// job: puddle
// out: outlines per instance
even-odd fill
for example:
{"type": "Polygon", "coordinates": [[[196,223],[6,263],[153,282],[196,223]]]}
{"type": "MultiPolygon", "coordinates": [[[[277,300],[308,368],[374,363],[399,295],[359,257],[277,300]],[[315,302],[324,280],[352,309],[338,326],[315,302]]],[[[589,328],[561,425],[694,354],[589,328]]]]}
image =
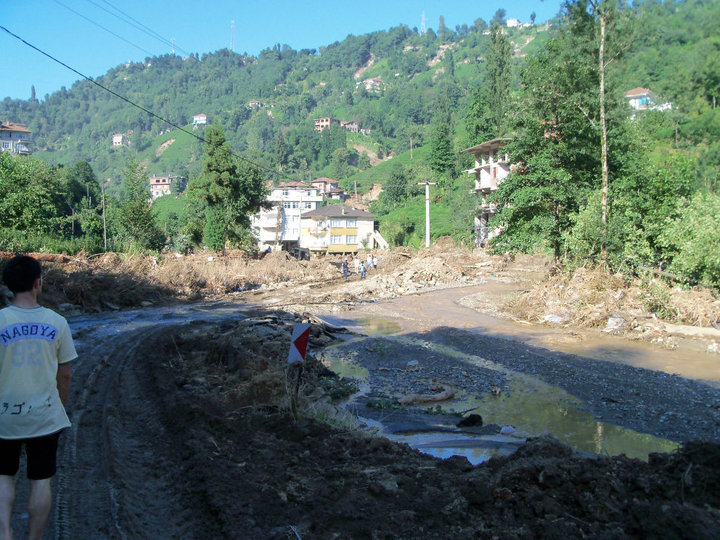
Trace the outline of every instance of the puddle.
{"type": "MultiPolygon", "coordinates": [[[[384,423],[362,418],[368,425],[392,440],[405,443],[425,453],[442,458],[463,454],[474,465],[494,457],[513,453],[526,438],[544,435],[551,435],[571,447],[583,453],[613,456],[622,455],[647,461],[650,453],[660,452],[667,453],[678,449],[681,444],[596,420],[593,416],[584,410],[584,404],[578,399],[559,388],[545,383],[536,378],[513,371],[478,356],[466,354],[449,347],[406,336],[394,336],[386,339],[407,345],[429,349],[442,356],[455,358],[467,363],[502,372],[508,382],[504,392],[498,396],[461,393],[454,399],[439,403],[443,410],[480,414],[485,425],[514,426],[513,435],[475,435],[450,429],[414,433],[388,430],[384,423]]],[[[322,362],[340,376],[363,380],[369,376],[368,371],[357,363],[357,351],[331,346],[321,353],[322,362]]]]}
{"type": "Polygon", "coordinates": [[[401,327],[397,322],[375,317],[369,317],[367,318],[362,318],[357,320],[365,334],[377,336],[386,336],[396,334],[401,331],[401,327]]]}

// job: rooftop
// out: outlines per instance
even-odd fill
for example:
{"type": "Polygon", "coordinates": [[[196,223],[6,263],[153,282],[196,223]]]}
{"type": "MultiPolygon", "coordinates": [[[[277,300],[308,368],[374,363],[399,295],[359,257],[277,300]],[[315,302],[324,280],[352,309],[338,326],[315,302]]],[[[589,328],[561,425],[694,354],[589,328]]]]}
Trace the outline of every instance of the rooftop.
{"type": "Polygon", "coordinates": [[[496,150],[513,139],[507,138],[499,138],[486,141],[478,145],[462,150],[462,152],[471,153],[488,153],[496,150]]]}
{"type": "Polygon", "coordinates": [[[341,216],[364,218],[373,218],[377,216],[369,212],[344,205],[327,205],[302,214],[301,217],[305,218],[306,217],[310,218],[315,217],[343,217],[341,216]]]}

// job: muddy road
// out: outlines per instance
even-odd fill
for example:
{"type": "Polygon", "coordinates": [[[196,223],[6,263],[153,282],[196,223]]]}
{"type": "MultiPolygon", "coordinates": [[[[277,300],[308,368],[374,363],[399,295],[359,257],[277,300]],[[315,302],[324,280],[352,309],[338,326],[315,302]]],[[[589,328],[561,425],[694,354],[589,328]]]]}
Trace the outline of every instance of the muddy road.
{"type": "MultiPolygon", "coordinates": [[[[710,366],[680,376],[683,352],[647,348],[624,356],[622,344],[614,341],[607,351],[593,345],[590,355],[569,354],[580,349],[570,335],[531,328],[526,332],[463,306],[461,300],[478,289],[453,289],[337,308],[338,302],[305,302],[303,315],[294,315],[282,306],[296,306],[296,291],[262,291],[240,295],[231,303],[208,303],[71,318],[80,358],[75,362],[69,412],[74,427],[62,437],[54,514],[46,538],[500,538],[578,536],[628,538],[641,536],[710,537],[720,535],[720,380],[710,366]],[[314,320],[309,359],[295,403],[291,404],[295,381],[286,377],[285,362],[293,322],[314,320]],[[452,386],[453,397],[438,403],[419,402],[399,407],[401,397],[431,395],[452,386]],[[485,425],[458,429],[459,411],[483,415],[485,425]],[[364,418],[373,429],[408,444],[397,444],[361,429],[364,418]],[[353,380],[348,391],[327,367],[353,380]],[[673,453],[647,454],[676,448],[687,441],[696,441],[673,453]],[[664,369],[650,359],[662,351],[664,369]],[[322,316],[331,327],[311,318],[309,312],[322,316]],[[581,415],[568,429],[565,418],[581,415]],[[356,334],[338,331],[337,326],[350,327],[356,334]],[[339,404],[350,401],[350,413],[339,404]]],[[[16,520],[18,538],[24,533],[24,492],[19,489],[16,520]]]]}

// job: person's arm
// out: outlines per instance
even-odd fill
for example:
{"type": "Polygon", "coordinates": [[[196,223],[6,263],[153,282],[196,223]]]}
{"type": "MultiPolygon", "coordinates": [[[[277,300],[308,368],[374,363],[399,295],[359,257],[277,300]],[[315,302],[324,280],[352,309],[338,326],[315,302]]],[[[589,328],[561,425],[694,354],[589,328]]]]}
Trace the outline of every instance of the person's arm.
{"type": "Polygon", "coordinates": [[[66,405],[70,390],[71,384],[71,361],[58,365],[57,376],[57,386],[60,398],[63,405],[66,405]]]}

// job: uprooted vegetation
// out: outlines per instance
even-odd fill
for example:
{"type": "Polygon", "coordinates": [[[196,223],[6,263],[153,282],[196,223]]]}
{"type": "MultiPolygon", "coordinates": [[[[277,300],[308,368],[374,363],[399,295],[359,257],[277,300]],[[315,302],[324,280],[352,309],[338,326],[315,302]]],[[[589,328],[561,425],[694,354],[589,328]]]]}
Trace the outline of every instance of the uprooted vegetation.
{"type": "Polygon", "coordinates": [[[671,285],[661,279],[650,276],[643,278],[634,278],[599,268],[579,268],[573,272],[559,273],[548,277],[530,289],[515,295],[505,303],[506,309],[513,317],[533,322],[592,328],[604,328],[607,332],[624,333],[633,337],[645,337],[658,332],[660,321],[709,329],[708,336],[715,330],[720,331],[720,301],[715,292],[709,289],[697,288],[690,289],[671,285]]]}

